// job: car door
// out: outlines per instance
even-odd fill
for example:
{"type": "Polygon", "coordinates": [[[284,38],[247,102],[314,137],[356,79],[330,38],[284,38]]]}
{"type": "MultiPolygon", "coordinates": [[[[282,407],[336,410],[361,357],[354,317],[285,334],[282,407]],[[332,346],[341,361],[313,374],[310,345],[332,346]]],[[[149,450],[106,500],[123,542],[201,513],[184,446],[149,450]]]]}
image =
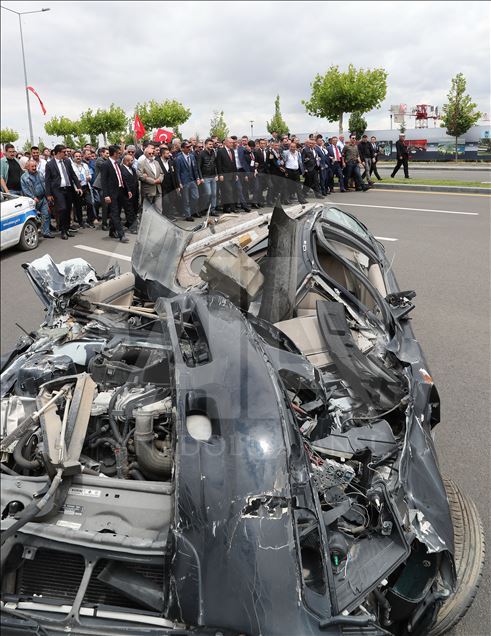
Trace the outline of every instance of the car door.
{"type": "Polygon", "coordinates": [[[37,217],[33,201],[27,197],[23,197],[2,193],[1,197],[0,210],[1,215],[0,220],[0,228],[1,250],[2,250],[19,243],[21,232],[26,220],[37,217]]]}

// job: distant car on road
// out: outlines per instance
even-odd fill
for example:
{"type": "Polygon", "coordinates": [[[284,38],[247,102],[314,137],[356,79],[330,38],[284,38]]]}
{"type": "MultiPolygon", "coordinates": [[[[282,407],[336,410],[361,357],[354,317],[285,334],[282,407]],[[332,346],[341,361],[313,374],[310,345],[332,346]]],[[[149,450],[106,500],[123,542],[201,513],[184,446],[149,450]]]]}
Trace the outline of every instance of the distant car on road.
{"type": "Polygon", "coordinates": [[[18,245],[23,250],[34,250],[38,245],[39,240],[38,227],[39,223],[34,201],[29,197],[0,193],[0,248],[2,251],[7,248],[18,245]]]}

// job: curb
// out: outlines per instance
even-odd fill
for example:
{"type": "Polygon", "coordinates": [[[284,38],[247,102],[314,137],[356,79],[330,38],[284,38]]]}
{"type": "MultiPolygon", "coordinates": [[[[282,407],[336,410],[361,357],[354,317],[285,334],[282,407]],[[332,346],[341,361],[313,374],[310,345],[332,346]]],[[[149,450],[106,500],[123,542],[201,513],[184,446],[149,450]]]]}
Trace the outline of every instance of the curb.
{"type": "Polygon", "coordinates": [[[380,190],[384,189],[389,190],[399,190],[401,189],[419,191],[423,191],[443,192],[441,193],[450,192],[476,194],[486,194],[491,196],[491,188],[468,187],[464,186],[425,185],[411,184],[391,184],[389,183],[385,184],[376,183],[373,187],[374,190],[380,190]]]}
{"type": "MultiPolygon", "coordinates": [[[[491,165],[481,166],[460,165],[456,166],[438,165],[428,165],[416,164],[409,162],[409,169],[414,170],[429,171],[433,170],[444,171],[457,171],[480,172],[489,172],[491,169],[491,165]]],[[[378,166],[379,167],[391,168],[394,162],[379,161],[378,166]]]]}

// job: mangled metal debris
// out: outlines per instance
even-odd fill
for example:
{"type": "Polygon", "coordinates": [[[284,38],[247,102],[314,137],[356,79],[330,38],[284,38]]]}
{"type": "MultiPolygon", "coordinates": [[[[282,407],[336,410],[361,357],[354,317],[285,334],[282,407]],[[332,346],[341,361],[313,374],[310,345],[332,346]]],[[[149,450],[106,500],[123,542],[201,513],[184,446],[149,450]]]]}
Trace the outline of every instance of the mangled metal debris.
{"type": "Polygon", "coordinates": [[[441,634],[462,615],[455,571],[453,525],[446,492],[456,494],[440,475],[431,433],[440,416],[438,394],[408,320],[414,293],[399,291],[381,246],[357,219],[335,208],[297,207],[288,214],[278,207],[272,215],[225,216],[222,222],[194,233],[179,229],[152,209],[146,209],[133,257],[133,273],[120,275],[116,268],[100,276],[80,258],[57,265],[47,256],[26,265],[26,273],[46,307],[46,322],[4,359],[2,368],[1,437],[3,602],[4,616],[57,631],[90,634],[150,633],[243,634],[441,634]],[[453,608],[440,620],[439,610],[449,597],[453,608]]]}

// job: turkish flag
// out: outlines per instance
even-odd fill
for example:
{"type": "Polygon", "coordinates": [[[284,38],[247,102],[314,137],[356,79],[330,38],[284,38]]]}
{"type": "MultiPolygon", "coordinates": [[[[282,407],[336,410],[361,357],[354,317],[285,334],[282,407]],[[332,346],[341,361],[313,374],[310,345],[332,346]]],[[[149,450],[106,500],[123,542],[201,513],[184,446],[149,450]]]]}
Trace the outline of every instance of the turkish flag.
{"type": "Polygon", "coordinates": [[[169,143],[172,139],[173,133],[170,131],[163,129],[160,128],[155,132],[154,137],[154,141],[161,142],[169,143]]]}
{"type": "Polygon", "coordinates": [[[25,88],[30,91],[36,96],[38,100],[44,115],[46,115],[46,109],[40,97],[36,91],[32,86],[28,86],[25,88]]]}
{"type": "Polygon", "coordinates": [[[133,128],[135,132],[137,140],[143,137],[146,133],[146,131],[138,115],[135,115],[133,128]]]}

